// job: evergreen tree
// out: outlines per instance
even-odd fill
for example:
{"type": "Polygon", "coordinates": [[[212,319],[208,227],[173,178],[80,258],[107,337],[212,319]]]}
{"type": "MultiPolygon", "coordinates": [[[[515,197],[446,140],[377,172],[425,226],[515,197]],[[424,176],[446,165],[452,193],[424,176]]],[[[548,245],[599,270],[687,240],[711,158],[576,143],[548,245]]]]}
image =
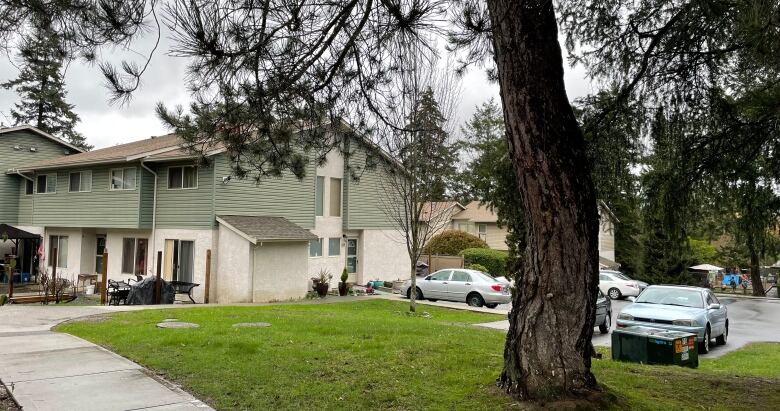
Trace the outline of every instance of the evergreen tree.
{"type": "Polygon", "coordinates": [[[43,131],[63,139],[85,150],[90,150],[93,146],[87,144],[84,136],[74,129],[80,118],[73,110],[74,106],[66,102],[66,92],[62,72],[63,61],[67,58],[67,54],[56,34],[41,23],[31,35],[25,36],[19,54],[22,67],[18,77],[0,85],[7,89],[15,89],[20,98],[11,111],[11,115],[16,125],[29,124],[43,131]]]}
{"type": "Polygon", "coordinates": [[[456,173],[457,152],[455,146],[450,143],[450,137],[443,127],[446,121],[440,110],[432,89],[428,87],[423,92],[411,116],[410,121],[407,127],[411,134],[410,145],[401,148],[400,156],[406,168],[414,166],[418,169],[417,175],[430,185],[430,199],[435,200],[443,200],[446,196],[446,191],[456,173]]]}

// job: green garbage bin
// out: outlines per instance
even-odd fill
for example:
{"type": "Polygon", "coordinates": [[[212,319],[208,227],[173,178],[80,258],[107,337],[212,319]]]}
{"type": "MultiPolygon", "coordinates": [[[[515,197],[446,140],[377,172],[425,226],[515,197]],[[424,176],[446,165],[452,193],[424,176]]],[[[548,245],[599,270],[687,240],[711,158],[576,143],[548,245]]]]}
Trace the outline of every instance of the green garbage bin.
{"type": "Polygon", "coordinates": [[[646,364],[657,364],[686,366],[694,368],[698,367],[698,346],[695,335],[690,333],[647,327],[631,326],[633,327],[617,328],[612,335],[612,360],[635,362],[646,364]]]}

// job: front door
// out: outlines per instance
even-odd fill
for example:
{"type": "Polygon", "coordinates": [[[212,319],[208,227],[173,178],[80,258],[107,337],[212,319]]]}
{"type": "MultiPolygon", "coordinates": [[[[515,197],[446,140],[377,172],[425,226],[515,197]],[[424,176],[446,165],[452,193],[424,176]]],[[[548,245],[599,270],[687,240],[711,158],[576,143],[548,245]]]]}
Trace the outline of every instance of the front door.
{"type": "Polygon", "coordinates": [[[349,274],[357,273],[358,255],[358,238],[347,238],[346,257],[346,267],[349,274]]]}
{"type": "Polygon", "coordinates": [[[164,278],[169,281],[193,282],[194,258],[194,242],[185,240],[170,239],[165,241],[165,249],[164,278]]]}

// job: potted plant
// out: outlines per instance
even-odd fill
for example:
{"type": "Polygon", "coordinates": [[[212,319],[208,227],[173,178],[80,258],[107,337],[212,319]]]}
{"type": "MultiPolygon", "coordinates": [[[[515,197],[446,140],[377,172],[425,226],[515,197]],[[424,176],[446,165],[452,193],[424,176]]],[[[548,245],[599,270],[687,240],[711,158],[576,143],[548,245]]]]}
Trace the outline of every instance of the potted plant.
{"type": "Polygon", "coordinates": [[[327,295],[330,288],[330,281],[332,278],[332,276],[327,269],[321,269],[316,277],[312,277],[313,287],[315,291],[316,291],[320,298],[325,298],[327,295]]]}
{"type": "Polygon", "coordinates": [[[339,284],[338,285],[339,296],[346,296],[348,292],[348,288],[347,284],[348,274],[347,268],[345,267],[342,272],[340,279],[341,280],[339,284]]]}

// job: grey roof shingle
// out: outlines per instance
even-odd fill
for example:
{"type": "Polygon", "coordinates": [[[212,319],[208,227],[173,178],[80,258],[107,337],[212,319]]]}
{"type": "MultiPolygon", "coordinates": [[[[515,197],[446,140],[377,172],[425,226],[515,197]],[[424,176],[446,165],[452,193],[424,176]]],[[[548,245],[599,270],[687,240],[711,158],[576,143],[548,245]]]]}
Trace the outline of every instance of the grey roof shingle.
{"type": "Polygon", "coordinates": [[[297,225],[282,217],[254,216],[230,215],[218,215],[217,218],[222,221],[256,241],[302,241],[315,240],[319,238],[307,230],[297,225]]]}

